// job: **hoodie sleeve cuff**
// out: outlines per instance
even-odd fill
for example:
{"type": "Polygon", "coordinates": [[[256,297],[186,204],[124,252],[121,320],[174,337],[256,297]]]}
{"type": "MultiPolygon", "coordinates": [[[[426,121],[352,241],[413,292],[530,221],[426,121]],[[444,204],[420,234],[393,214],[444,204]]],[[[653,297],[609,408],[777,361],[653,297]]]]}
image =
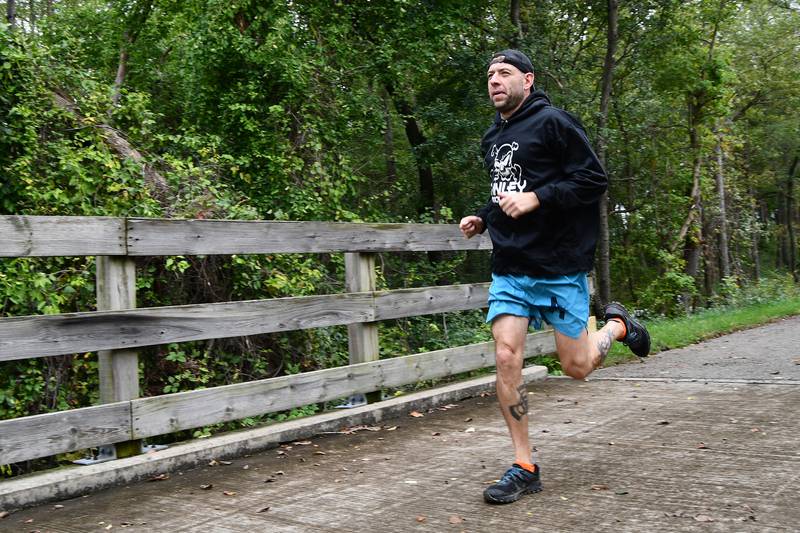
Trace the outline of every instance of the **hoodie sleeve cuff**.
{"type": "Polygon", "coordinates": [[[549,207],[552,203],[554,199],[554,194],[551,186],[546,185],[533,191],[536,195],[539,201],[541,208],[549,207]]]}

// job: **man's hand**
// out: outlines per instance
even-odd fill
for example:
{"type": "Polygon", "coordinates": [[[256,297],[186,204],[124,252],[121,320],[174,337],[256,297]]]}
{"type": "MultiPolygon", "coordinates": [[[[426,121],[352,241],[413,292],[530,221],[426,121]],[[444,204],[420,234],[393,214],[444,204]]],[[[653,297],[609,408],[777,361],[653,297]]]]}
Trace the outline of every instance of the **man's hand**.
{"type": "Polygon", "coordinates": [[[482,232],[484,226],[483,221],[480,217],[472,215],[462,218],[459,225],[461,231],[467,239],[472,237],[477,234],[482,232]]]}
{"type": "Polygon", "coordinates": [[[499,206],[505,214],[515,219],[523,215],[531,212],[538,208],[540,204],[538,197],[534,192],[523,192],[521,193],[499,193],[499,206]]]}

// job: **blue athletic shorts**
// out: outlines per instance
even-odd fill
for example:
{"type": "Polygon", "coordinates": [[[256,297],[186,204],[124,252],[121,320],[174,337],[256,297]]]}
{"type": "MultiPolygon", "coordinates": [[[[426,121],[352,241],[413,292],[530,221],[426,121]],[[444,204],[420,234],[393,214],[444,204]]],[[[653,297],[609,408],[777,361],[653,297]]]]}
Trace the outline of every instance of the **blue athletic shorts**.
{"type": "Polygon", "coordinates": [[[493,274],[488,299],[489,307],[486,322],[490,322],[499,315],[507,314],[529,318],[536,329],[542,329],[542,321],[548,323],[556,330],[572,338],[578,338],[587,326],[589,314],[589,292],[586,272],[549,278],[541,278],[515,274],[499,275],[493,274]]]}

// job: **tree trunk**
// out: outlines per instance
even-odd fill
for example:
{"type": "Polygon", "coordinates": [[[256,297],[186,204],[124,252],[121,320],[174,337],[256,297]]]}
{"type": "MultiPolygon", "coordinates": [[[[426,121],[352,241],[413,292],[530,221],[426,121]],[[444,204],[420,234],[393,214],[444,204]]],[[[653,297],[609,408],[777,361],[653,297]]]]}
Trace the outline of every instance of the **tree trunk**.
{"type": "MultiPolygon", "coordinates": [[[[602,86],[599,115],[597,125],[597,133],[596,152],[601,163],[606,169],[607,149],[608,142],[606,130],[612,90],[613,76],[616,63],[615,56],[618,39],[618,0],[608,0],[607,46],[602,77],[602,86]]],[[[610,254],[609,213],[609,196],[607,190],[601,197],[599,208],[600,212],[597,265],[598,299],[603,305],[611,300],[610,254]]]]}
{"type": "Polygon", "coordinates": [[[35,8],[35,0],[29,0],[29,19],[30,29],[33,34],[36,28],[37,18],[35,8]]]}
{"type": "Polygon", "coordinates": [[[397,110],[402,117],[404,122],[406,135],[413,151],[418,172],[420,197],[417,210],[420,215],[431,210],[434,220],[438,220],[438,215],[435,203],[434,185],[432,168],[424,153],[424,150],[427,140],[419,124],[415,119],[412,106],[404,99],[396,94],[391,86],[386,86],[387,91],[391,96],[397,110]]]}
{"type": "MultiPolygon", "coordinates": [[[[686,274],[696,279],[699,271],[700,248],[702,241],[702,223],[700,219],[701,199],[701,186],[700,182],[702,163],[702,158],[700,152],[700,141],[697,129],[698,122],[697,120],[700,109],[690,99],[688,105],[689,134],[690,138],[690,150],[693,156],[691,203],[687,217],[679,233],[678,242],[684,245],[684,257],[686,261],[686,274]]],[[[684,293],[683,297],[687,312],[691,310],[692,306],[688,293],[684,293]]]]}
{"type": "Polygon", "coordinates": [[[793,190],[794,178],[800,157],[796,155],[791,166],[788,174],[786,190],[786,215],[787,237],[787,252],[788,266],[795,282],[798,282],[799,278],[796,263],[797,251],[794,227],[794,201],[793,190]]]}
{"type": "Polygon", "coordinates": [[[520,0],[510,0],[510,19],[515,31],[511,40],[511,44],[513,48],[518,48],[520,45],[523,38],[523,33],[520,15],[520,0]]]}
{"type": "Polygon", "coordinates": [[[724,153],[722,147],[722,133],[718,131],[717,136],[717,142],[715,148],[717,163],[716,182],[719,207],[719,215],[720,219],[719,232],[719,255],[720,275],[723,279],[730,276],[729,247],[727,229],[728,223],[726,209],[724,168],[724,153]]]}
{"type": "Polygon", "coordinates": [[[109,147],[123,159],[130,159],[142,165],[142,175],[152,197],[156,199],[168,215],[170,188],[165,178],[151,165],[145,161],[143,155],[137,150],[113,128],[106,124],[97,124],[93,122],[88,122],[79,112],[76,105],[69,97],[53,92],[53,98],[56,105],[70,112],[80,121],[89,126],[97,127],[102,130],[104,140],[109,147]]]}
{"type": "Polygon", "coordinates": [[[16,19],[16,4],[15,0],[8,0],[6,8],[6,17],[8,22],[13,29],[15,27],[16,19]]]}
{"type": "MultiPolygon", "coordinates": [[[[123,44],[120,50],[118,67],[113,88],[112,103],[115,108],[119,103],[121,92],[121,88],[127,74],[128,49],[126,44],[123,44]]],[[[131,44],[126,35],[127,44],[131,44]]]]}
{"type": "Polygon", "coordinates": [[[119,62],[113,88],[112,99],[113,106],[117,106],[119,102],[121,90],[128,72],[128,68],[127,64],[129,56],[129,48],[135,43],[149,16],[152,10],[153,4],[152,0],[143,0],[134,4],[126,18],[125,27],[123,31],[122,42],[120,46],[119,62]]]}
{"type": "Polygon", "coordinates": [[[389,97],[385,94],[383,97],[385,126],[384,137],[384,152],[386,163],[386,176],[388,184],[394,184],[397,180],[397,165],[394,150],[394,139],[392,119],[389,103],[389,97]]]}

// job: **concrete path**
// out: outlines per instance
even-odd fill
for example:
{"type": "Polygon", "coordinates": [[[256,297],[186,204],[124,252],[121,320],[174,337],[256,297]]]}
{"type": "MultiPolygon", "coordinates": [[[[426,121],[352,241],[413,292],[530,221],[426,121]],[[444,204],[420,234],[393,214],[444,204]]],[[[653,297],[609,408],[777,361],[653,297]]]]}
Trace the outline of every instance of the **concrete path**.
{"type": "Polygon", "coordinates": [[[257,455],[177,473],[155,480],[15,513],[0,521],[0,531],[84,532],[89,531],[239,532],[528,531],[572,532],[793,531],[800,529],[800,378],[795,360],[800,357],[800,318],[796,317],[682,350],[657,355],[644,363],[602,370],[585,383],[556,378],[530,386],[531,433],[543,471],[544,492],[504,507],[484,505],[480,492],[509,466],[510,444],[493,396],[480,397],[410,416],[295,443],[257,455]]]}

